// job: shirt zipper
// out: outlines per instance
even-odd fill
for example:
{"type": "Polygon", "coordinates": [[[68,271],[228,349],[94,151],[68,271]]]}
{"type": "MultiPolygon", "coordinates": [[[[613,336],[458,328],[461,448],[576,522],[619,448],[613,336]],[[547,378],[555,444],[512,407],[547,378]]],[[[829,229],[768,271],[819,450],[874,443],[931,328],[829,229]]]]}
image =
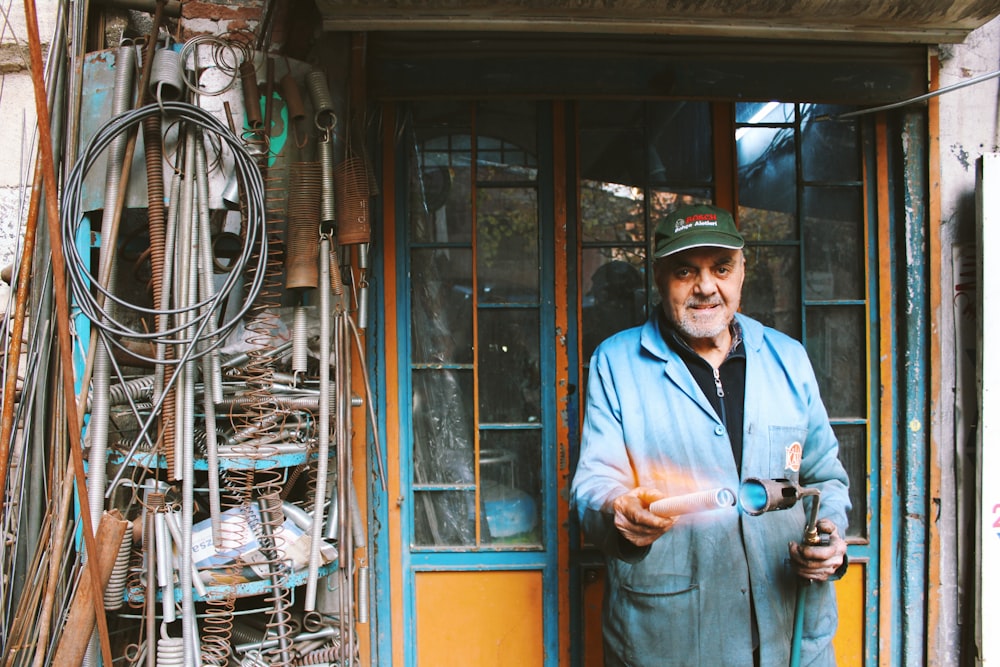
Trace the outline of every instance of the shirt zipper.
{"type": "Polygon", "coordinates": [[[728,428],[725,403],[725,394],[722,383],[719,369],[713,367],[713,375],[716,388],[716,393],[719,398],[720,410],[720,417],[724,427],[728,428]]]}

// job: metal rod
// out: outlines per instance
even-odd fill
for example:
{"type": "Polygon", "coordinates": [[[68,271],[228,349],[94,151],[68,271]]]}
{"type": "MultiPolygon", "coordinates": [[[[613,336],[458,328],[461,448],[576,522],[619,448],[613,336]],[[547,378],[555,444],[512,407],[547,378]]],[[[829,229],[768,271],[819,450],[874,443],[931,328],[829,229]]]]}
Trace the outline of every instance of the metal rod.
{"type": "MultiPolygon", "coordinates": [[[[43,164],[43,180],[45,193],[47,222],[52,251],[54,292],[55,296],[62,381],[74,475],[78,491],[85,545],[89,553],[97,553],[85,481],[86,477],[80,430],[73,425],[80,424],[72,378],[73,361],[71,344],[68,333],[70,329],[68,293],[61,235],[58,196],[59,188],[55,170],[49,111],[47,107],[36,6],[33,0],[24,0],[32,77],[39,131],[39,159],[43,164]]],[[[109,636],[102,595],[94,595],[93,602],[104,663],[112,664],[109,636]]],[[[92,581],[100,582],[98,563],[92,558],[88,563],[92,581]]]]}

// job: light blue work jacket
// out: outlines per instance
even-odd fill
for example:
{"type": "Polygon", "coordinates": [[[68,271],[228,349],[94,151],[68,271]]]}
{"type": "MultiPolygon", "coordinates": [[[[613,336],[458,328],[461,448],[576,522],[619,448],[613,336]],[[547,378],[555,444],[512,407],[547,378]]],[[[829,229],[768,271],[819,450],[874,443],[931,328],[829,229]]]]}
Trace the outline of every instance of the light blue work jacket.
{"type": "MultiPolygon", "coordinates": [[[[724,487],[738,493],[742,478],[784,478],[822,492],[819,518],[830,518],[845,536],[849,506],[847,475],[838,458],[838,447],[805,350],[796,340],[739,314],[746,354],[746,371],[742,471],[737,470],[726,428],[679,356],[665,343],[655,316],[641,326],[618,333],[599,346],[591,360],[581,452],[573,483],[573,500],[588,540],[606,555],[607,575],[603,615],[606,664],[657,667],[752,667],[751,596],[756,611],[761,667],[788,666],[792,640],[797,580],[788,556],[788,542],[802,540],[808,497],[791,508],[750,517],[733,508],[684,515],[652,545],[642,550],[625,541],[614,527],[611,501],[637,486],[656,487],[671,496],[724,487]]],[[[831,642],[838,620],[832,583],[814,583],[807,586],[800,665],[822,667],[835,664],[831,642]]]]}

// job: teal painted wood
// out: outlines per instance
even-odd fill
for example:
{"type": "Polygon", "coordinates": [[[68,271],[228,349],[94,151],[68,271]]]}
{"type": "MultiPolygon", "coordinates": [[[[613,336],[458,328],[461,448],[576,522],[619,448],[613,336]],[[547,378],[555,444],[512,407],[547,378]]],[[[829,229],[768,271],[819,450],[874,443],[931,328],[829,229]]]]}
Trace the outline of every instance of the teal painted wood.
{"type": "Polygon", "coordinates": [[[903,248],[906,255],[904,324],[905,330],[903,376],[901,386],[905,394],[902,464],[905,483],[904,494],[905,514],[902,520],[902,559],[903,580],[902,647],[903,665],[917,667],[925,664],[927,533],[927,471],[929,411],[928,406],[928,325],[927,174],[926,117],[924,111],[910,110],[903,115],[901,132],[903,168],[904,226],[903,248]]]}
{"type": "MultiPolygon", "coordinates": [[[[893,442],[882,442],[881,437],[879,405],[883,399],[880,385],[884,382],[891,382],[893,378],[882,378],[880,360],[883,355],[893,356],[894,348],[882,351],[878,334],[882,316],[891,319],[884,324],[894,331],[895,309],[880,302],[879,282],[881,273],[888,272],[892,276],[895,257],[893,244],[888,245],[889,263],[885,267],[881,265],[878,218],[878,195],[870,195],[866,202],[868,221],[868,253],[866,258],[870,277],[867,288],[870,305],[867,313],[869,328],[873,333],[869,341],[869,356],[872,361],[870,391],[868,398],[869,412],[872,416],[870,433],[868,495],[870,514],[867,544],[848,545],[848,557],[854,560],[866,559],[867,574],[864,584],[864,666],[879,665],[879,585],[881,530],[880,514],[881,493],[880,472],[882,447],[893,447],[893,442]]],[[[877,147],[875,143],[874,121],[870,119],[862,125],[862,146],[868,192],[878,193],[877,147]]],[[[895,391],[888,394],[895,404],[895,391]]]]}

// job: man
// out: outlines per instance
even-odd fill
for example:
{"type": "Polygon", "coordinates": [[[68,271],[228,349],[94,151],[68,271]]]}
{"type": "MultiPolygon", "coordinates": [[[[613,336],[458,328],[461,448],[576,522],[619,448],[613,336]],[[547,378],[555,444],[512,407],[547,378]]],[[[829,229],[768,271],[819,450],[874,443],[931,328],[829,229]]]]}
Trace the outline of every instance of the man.
{"type": "Polygon", "coordinates": [[[799,577],[807,581],[800,665],[835,665],[831,641],[838,620],[832,580],[846,570],[845,534],[849,507],[847,475],[838,459],[838,448],[806,352],[797,341],[738,313],[744,276],[743,240],[727,210],[702,205],[681,207],[659,224],[655,232],[654,275],[663,305],[645,324],[616,334],[599,345],[591,360],[581,451],[572,494],[586,536],[605,553],[608,574],[603,611],[606,666],[776,667],[789,664],[799,577]],[[829,537],[829,546],[800,545],[806,524],[805,499],[789,509],[750,516],[734,508],[669,517],[654,515],[648,507],[657,499],[722,487],[738,492],[741,480],[783,478],[820,492],[818,532],[829,537]]]}

